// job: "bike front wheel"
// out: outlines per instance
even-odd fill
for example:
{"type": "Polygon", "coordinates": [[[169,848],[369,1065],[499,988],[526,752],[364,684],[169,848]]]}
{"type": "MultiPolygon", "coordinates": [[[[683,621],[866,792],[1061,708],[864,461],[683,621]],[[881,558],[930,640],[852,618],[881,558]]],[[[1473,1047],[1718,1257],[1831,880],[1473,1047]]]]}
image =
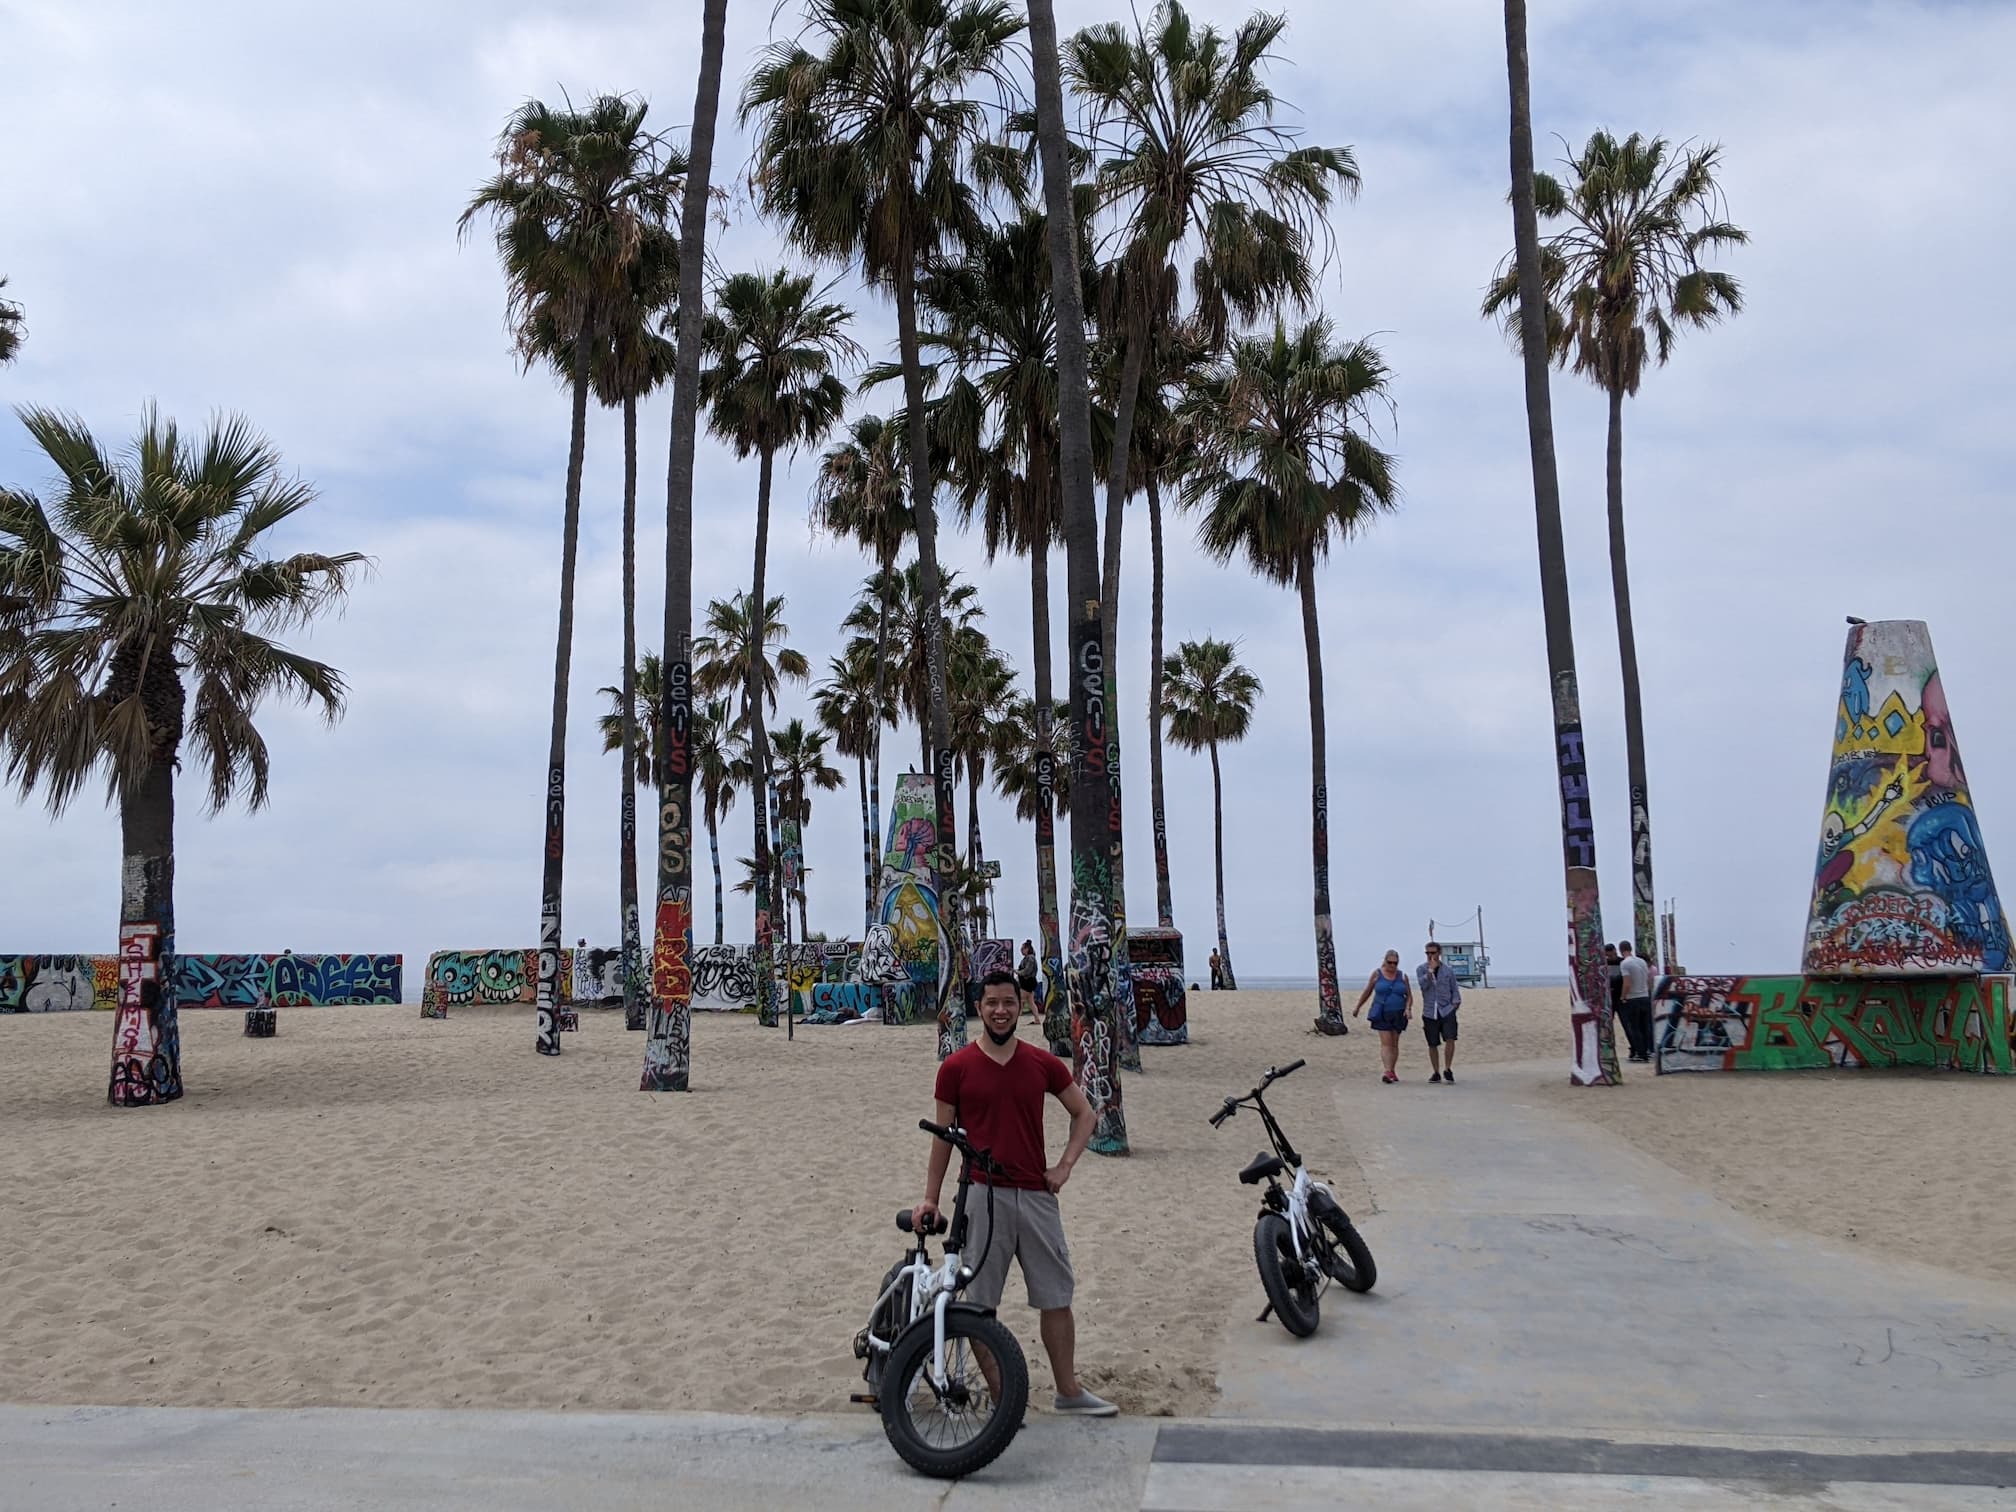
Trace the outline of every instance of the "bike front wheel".
{"type": "Polygon", "coordinates": [[[1270,1211],[1259,1216],[1254,1233],[1255,1262],[1273,1310],[1285,1328],[1295,1337],[1307,1337],[1315,1331],[1320,1320],[1317,1284],[1297,1254],[1288,1220],[1270,1211]]]}
{"type": "Polygon", "coordinates": [[[997,1319],[976,1313],[954,1311],[945,1318],[945,1379],[942,1385],[932,1379],[934,1329],[928,1316],[912,1324],[892,1347],[883,1370],[878,1398],[887,1438],[904,1461],[923,1474],[946,1479],[969,1475],[988,1465],[1004,1451],[1021,1427],[1029,1397],[1026,1359],[1014,1335],[997,1319]]]}
{"type": "Polygon", "coordinates": [[[1312,1204],[1312,1216],[1324,1233],[1329,1251],[1326,1268],[1334,1280],[1355,1294],[1369,1292],[1377,1281],[1376,1265],[1368,1245],[1344,1212],[1333,1200],[1312,1204]]]}

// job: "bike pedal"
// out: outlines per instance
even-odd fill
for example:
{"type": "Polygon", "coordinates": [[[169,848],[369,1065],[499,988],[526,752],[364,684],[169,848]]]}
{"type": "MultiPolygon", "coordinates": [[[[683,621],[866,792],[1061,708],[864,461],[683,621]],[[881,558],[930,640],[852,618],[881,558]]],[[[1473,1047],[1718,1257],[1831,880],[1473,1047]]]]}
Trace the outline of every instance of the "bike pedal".
{"type": "Polygon", "coordinates": [[[875,1407],[879,1406],[879,1399],[875,1394],[867,1393],[852,1393],[849,1397],[850,1403],[875,1407]]]}

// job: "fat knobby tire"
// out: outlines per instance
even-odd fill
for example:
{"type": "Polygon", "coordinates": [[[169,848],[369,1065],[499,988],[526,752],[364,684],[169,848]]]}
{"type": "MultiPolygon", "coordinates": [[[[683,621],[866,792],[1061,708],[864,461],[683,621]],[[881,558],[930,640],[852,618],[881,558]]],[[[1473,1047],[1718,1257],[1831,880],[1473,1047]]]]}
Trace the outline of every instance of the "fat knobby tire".
{"type": "Polygon", "coordinates": [[[1377,1278],[1376,1264],[1368,1245],[1341,1209],[1333,1201],[1317,1204],[1311,1211],[1326,1231],[1336,1259],[1330,1270],[1332,1277],[1348,1291],[1362,1294],[1372,1290],[1377,1278]]]}
{"type": "Polygon", "coordinates": [[[1313,1294],[1307,1295],[1291,1281],[1290,1268],[1297,1266],[1288,1221],[1278,1214],[1269,1212],[1261,1215],[1256,1223],[1254,1234],[1255,1261],[1267,1295],[1277,1318],[1293,1336],[1306,1337],[1314,1333],[1320,1320],[1319,1302],[1313,1294]]]}
{"type": "Polygon", "coordinates": [[[887,1359],[878,1398],[886,1434],[892,1446],[910,1467],[928,1476],[948,1479],[966,1476],[986,1467],[1009,1446],[1024,1421],[1028,1398],[1028,1370],[1021,1348],[1011,1331],[995,1318],[967,1312],[950,1312],[945,1323],[947,1341],[962,1337],[985,1347],[993,1357],[1002,1379],[1002,1393],[991,1418],[971,1442],[953,1449],[936,1449],[922,1439],[908,1413],[910,1386],[917,1374],[929,1371],[934,1341],[933,1330],[928,1316],[909,1327],[896,1342],[887,1359]]]}

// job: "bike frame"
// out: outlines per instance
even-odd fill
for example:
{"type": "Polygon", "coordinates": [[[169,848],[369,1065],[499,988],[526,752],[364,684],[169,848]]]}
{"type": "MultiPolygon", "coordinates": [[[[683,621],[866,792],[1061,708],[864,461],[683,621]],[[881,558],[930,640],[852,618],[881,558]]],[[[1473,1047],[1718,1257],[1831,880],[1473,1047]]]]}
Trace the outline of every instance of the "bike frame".
{"type": "Polygon", "coordinates": [[[1228,1107],[1251,1105],[1259,1114],[1276,1154],[1292,1174],[1292,1180],[1283,1189],[1278,1174],[1267,1181],[1270,1191],[1281,1191],[1297,1260],[1307,1266],[1310,1256],[1308,1238],[1315,1230],[1309,1211],[1313,1194],[1320,1192],[1334,1199],[1334,1194],[1327,1184],[1310,1176],[1300,1157],[1264,1100],[1265,1083],[1243,1098],[1228,1101],[1228,1107]]]}
{"type": "Polygon", "coordinates": [[[867,1347],[887,1355],[896,1339],[883,1340],[873,1330],[873,1319],[884,1303],[907,1284],[911,1297],[900,1334],[916,1324],[928,1309],[932,1315],[933,1349],[930,1373],[932,1388],[942,1394],[948,1387],[945,1353],[947,1309],[974,1276],[963,1266],[962,1255],[968,1233],[966,1207],[972,1180],[973,1155],[964,1152],[946,1248],[938,1265],[931,1264],[927,1255],[928,1236],[920,1234],[911,1258],[871,1307],[867,1347]]]}

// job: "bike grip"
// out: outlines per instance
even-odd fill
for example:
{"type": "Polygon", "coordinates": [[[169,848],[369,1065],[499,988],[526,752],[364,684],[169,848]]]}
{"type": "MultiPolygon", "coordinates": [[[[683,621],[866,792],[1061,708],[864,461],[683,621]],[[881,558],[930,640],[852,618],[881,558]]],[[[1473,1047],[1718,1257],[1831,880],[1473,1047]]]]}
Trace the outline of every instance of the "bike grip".
{"type": "Polygon", "coordinates": [[[951,1128],[939,1125],[927,1120],[919,1119],[919,1128],[935,1137],[949,1143],[953,1142],[951,1128]]]}
{"type": "Polygon", "coordinates": [[[1223,1121],[1229,1116],[1229,1110],[1221,1109],[1219,1112],[1211,1116],[1208,1121],[1213,1128],[1221,1126],[1223,1121]]]}
{"type": "Polygon", "coordinates": [[[1306,1059],[1298,1059],[1277,1073],[1281,1076],[1285,1076],[1292,1073],[1306,1065],[1306,1059]]]}

